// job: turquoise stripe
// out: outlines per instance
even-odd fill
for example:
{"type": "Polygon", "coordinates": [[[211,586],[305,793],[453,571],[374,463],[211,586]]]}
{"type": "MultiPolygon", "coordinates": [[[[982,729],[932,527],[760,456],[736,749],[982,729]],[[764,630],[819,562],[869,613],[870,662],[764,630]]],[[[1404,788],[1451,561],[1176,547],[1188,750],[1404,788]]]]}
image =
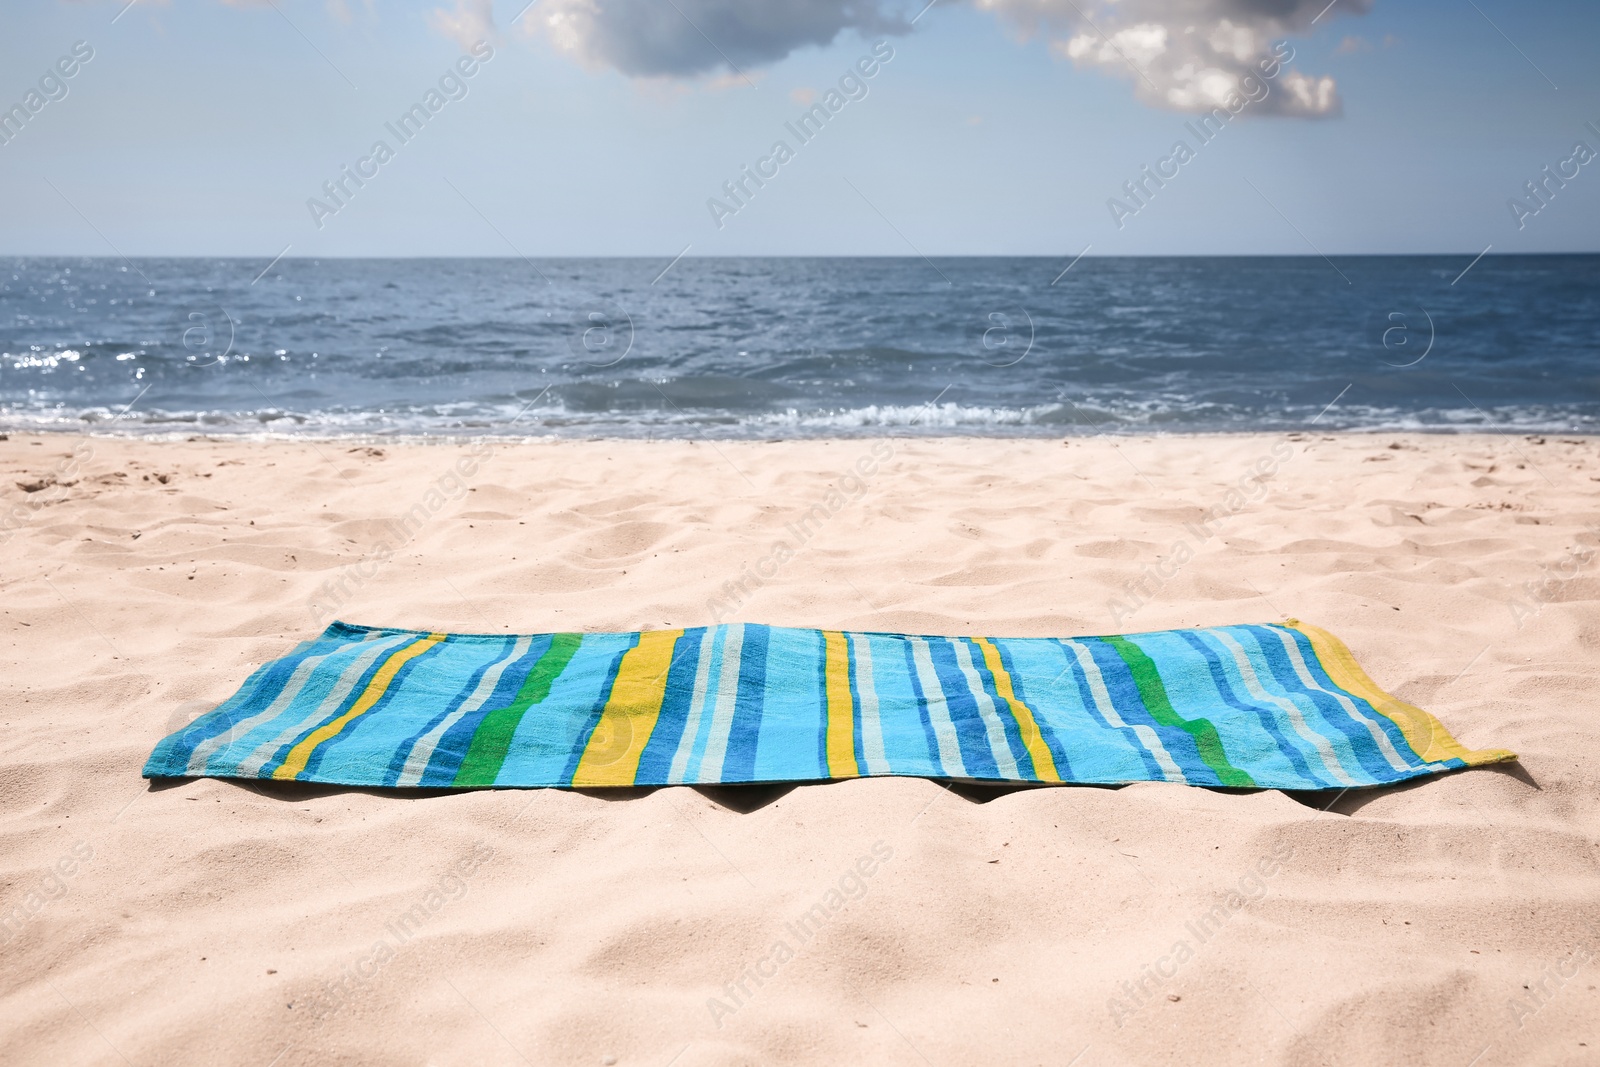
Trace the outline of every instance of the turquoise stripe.
{"type": "Polygon", "coordinates": [[[152,765],[159,764],[166,773],[177,776],[187,773],[194,754],[202,745],[228,732],[250,716],[259,704],[270,704],[274,695],[290,680],[303,662],[321,646],[314,640],[301,643],[285,657],[262,664],[250,675],[239,691],[212,711],[203,714],[159,742],[150,759],[152,765]]]}
{"type": "MultiPolygon", "coordinates": [[[[1227,701],[1213,682],[1210,664],[1178,632],[1137,635],[1137,644],[1162,666],[1162,677],[1175,710],[1186,717],[1194,717],[1192,710],[1227,701]]],[[[1289,729],[1266,729],[1254,709],[1248,714],[1236,714],[1230,721],[1225,743],[1229,760],[1236,766],[1243,764],[1272,776],[1308,780],[1283,751],[1287,745],[1314,768],[1320,768],[1319,756],[1289,729]]],[[[1239,702],[1264,713],[1271,720],[1273,713],[1282,714],[1270,705],[1257,702],[1250,695],[1228,649],[1209,635],[1199,637],[1216,656],[1220,667],[1239,702]]],[[[1313,778],[1318,788],[1338,784],[1331,778],[1313,778]]],[[[1212,712],[1213,721],[1220,716],[1212,712]]]]}
{"type": "Polygon", "coordinates": [[[907,638],[897,635],[874,635],[865,636],[871,647],[874,677],[879,703],[879,716],[883,731],[885,755],[894,773],[934,776],[944,773],[930,757],[927,736],[906,658],[907,638]]]}
{"type": "MultiPolygon", "coordinates": [[[[1358,712],[1374,723],[1389,742],[1389,749],[1404,762],[1414,768],[1420,768],[1425,765],[1411,748],[1403,733],[1395,722],[1380,713],[1365,699],[1338,686],[1331,678],[1317,657],[1308,637],[1297,631],[1289,631],[1297,646],[1313,680],[1325,690],[1350,702],[1358,712]]],[[[1365,726],[1351,718],[1352,723],[1365,731],[1365,726]]],[[[1387,758],[1380,755],[1386,767],[1391,766],[1387,758]]],[[[1383,781],[1394,780],[1385,772],[1383,781]]],[[[1349,716],[1349,709],[1343,709],[1341,699],[1341,709],[1349,716]]]]}
{"type": "Polygon", "coordinates": [[[1040,681],[1030,681],[1030,690],[1035,696],[1034,711],[1059,735],[1072,755],[1072,763],[1078,782],[1111,783],[1144,780],[1163,780],[1159,762],[1131,726],[1115,726],[1100,708],[1089,673],[1085,670],[1073,648],[1054,640],[1038,642],[1016,641],[1008,643],[1019,673],[1040,681]]]}
{"type": "Polygon", "coordinates": [[[338,714],[339,708],[353,701],[359,694],[359,677],[372,669],[371,665],[414,639],[410,634],[386,634],[374,639],[355,642],[335,650],[319,663],[299,695],[286,711],[235,739],[208,761],[207,774],[236,773],[248,777],[266,777],[293,740],[338,714]],[[348,680],[347,692],[324,709],[323,704],[348,680]],[[261,766],[252,773],[250,768],[259,761],[261,766]]]}
{"type": "Polygon", "coordinates": [[[826,702],[818,668],[825,651],[820,631],[773,628],[769,634],[763,694],[764,720],[758,740],[753,772],[756,780],[781,781],[818,779],[818,738],[826,725],[826,702]]]}
{"type": "MultiPolygon", "coordinates": [[[[1375,783],[1378,779],[1357,748],[1358,741],[1346,730],[1354,724],[1347,715],[1340,715],[1338,722],[1331,721],[1322,704],[1316,701],[1293,674],[1282,645],[1275,636],[1258,627],[1238,626],[1226,628],[1222,631],[1240,643],[1254,669],[1258,682],[1266,692],[1289,701],[1299,708],[1308,728],[1325,740],[1336,756],[1340,769],[1349,777],[1365,785],[1375,783]]],[[[1375,756],[1375,748],[1367,737],[1365,748],[1375,756]]]]}
{"type": "MultiPolygon", "coordinates": [[[[1348,759],[1359,765],[1368,782],[1374,783],[1384,780],[1395,768],[1379,747],[1368,728],[1351,716],[1350,712],[1335,696],[1308,688],[1295,669],[1279,633],[1294,633],[1279,627],[1236,627],[1247,632],[1255,643],[1249,647],[1267,661],[1279,685],[1287,692],[1295,694],[1297,704],[1309,705],[1317,709],[1318,721],[1351,752],[1348,759]]],[[[1305,666],[1314,686],[1317,680],[1312,667],[1313,657],[1305,666]]]]}
{"type": "MultiPolygon", "coordinates": [[[[336,747],[409,752],[415,738],[429,727],[441,709],[454,706],[471,693],[479,672],[502,658],[508,650],[508,638],[494,637],[484,641],[448,641],[438,644],[425,655],[428,685],[415,687],[393,684],[386,696],[382,714],[368,713],[348,726],[332,744],[336,747]]],[[[415,661],[406,668],[414,673],[415,661]]]]}
{"type": "Polygon", "coordinates": [[[552,684],[548,697],[520,720],[496,781],[513,783],[530,782],[552,785],[567,785],[593,727],[593,721],[608,694],[619,658],[637,641],[634,634],[585,634],[578,652],[552,684]]]}
{"type": "Polygon", "coordinates": [[[1142,728],[1140,742],[1157,755],[1156,743],[1186,782],[1211,785],[1220,784],[1220,779],[1200,755],[1193,735],[1179,727],[1160,722],[1146,706],[1132,671],[1113,646],[1103,637],[1078,642],[1086,648],[1120,717],[1138,732],[1142,728]]]}
{"type": "Polygon", "coordinates": [[[711,628],[708,636],[712,642],[710,658],[703,679],[697,675],[696,683],[703,682],[702,692],[698,701],[691,709],[690,715],[695,724],[690,753],[683,781],[691,784],[702,782],[702,769],[716,723],[718,705],[731,627],[724,624],[711,628]]]}
{"type": "MultiPolygon", "coordinates": [[[[1019,649],[1033,646],[1038,642],[996,638],[993,643],[1000,657],[1002,667],[1010,678],[1014,695],[1032,714],[1041,738],[1050,754],[1058,776],[1066,780],[1076,780],[1071,754],[1048,718],[1041,719],[1034,706],[1038,703],[1033,680],[1027,673],[1019,670],[1016,653],[1019,649]]],[[[1023,756],[1028,766],[1033,767],[1032,753],[1023,756]]],[[[1038,778],[1036,770],[1030,777],[1038,778]]]]}

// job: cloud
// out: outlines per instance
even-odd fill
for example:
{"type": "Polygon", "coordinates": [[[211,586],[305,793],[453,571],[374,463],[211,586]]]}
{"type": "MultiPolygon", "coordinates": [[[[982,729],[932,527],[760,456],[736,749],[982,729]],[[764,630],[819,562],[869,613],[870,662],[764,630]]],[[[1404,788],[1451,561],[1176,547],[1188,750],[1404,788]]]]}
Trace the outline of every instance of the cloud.
{"type": "MultiPolygon", "coordinates": [[[[1272,42],[1305,33],[1325,17],[1365,13],[1372,0],[1344,0],[1330,11],[1326,0],[1107,0],[975,0],[978,7],[996,13],[1026,36],[1045,35],[1053,53],[1076,64],[1131,81],[1137,99],[1154,106],[1185,112],[1204,112],[1221,105],[1247,75],[1259,75],[1273,54],[1272,42]]],[[[1343,107],[1334,78],[1309,76],[1290,68],[1277,75],[1269,95],[1252,108],[1252,112],[1311,118],[1338,115],[1343,107]]]]}
{"type": "MultiPolygon", "coordinates": [[[[977,9],[990,12],[1026,37],[1042,37],[1055,55],[1080,67],[1128,80],[1141,102],[1182,112],[1206,112],[1218,106],[1273,58],[1272,42],[1311,31],[1315,24],[1368,11],[1372,0],[1192,0],[969,0],[977,9]]],[[[911,7],[892,0],[542,0],[526,17],[527,26],[588,66],[613,69],[631,77],[685,78],[715,72],[740,72],[779,60],[800,48],[827,45],[848,29],[865,36],[908,34],[911,7]]],[[[1252,108],[1252,112],[1311,118],[1338,115],[1343,106],[1333,77],[1279,70],[1267,97],[1252,108]]],[[[458,10],[481,11],[487,22],[489,0],[456,0],[458,10]]],[[[437,11],[436,25],[447,20],[437,11]]]]}
{"type": "Polygon", "coordinates": [[[613,68],[630,77],[688,77],[720,69],[740,70],[781,59],[801,47],[827,45],[848,28],[866,35],[908,32],[909,24],[875,0],[543,0],[525,17],[530,26],[537,26],[556,46],[592,66],[613,68]]]}
{"type": "Polygon", "coordinates": [[[436,8],[429,15],[429,24],[436,32],[456,42],[463,52],[469,51],[472,45],[481,41],[492,40],[497,36],[493,18],[493,0],[455,0],[454,10],[436,8]]]}

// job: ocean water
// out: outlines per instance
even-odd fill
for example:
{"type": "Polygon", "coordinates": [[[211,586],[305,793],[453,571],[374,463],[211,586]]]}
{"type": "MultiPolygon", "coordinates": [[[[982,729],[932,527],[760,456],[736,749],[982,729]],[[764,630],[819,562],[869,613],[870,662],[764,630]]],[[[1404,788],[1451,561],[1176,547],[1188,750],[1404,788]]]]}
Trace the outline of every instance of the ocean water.
{"type": "Polygon", "coordinates": [[[0,427],[122,433],[293,435],[472,434],[769,438],[907,433],[1041,436],[1285,429],[1600,432],[1600,255],[1389,257],[956,258],[576,259],[303,260],[26,258],[0,262],[0,427]]]}

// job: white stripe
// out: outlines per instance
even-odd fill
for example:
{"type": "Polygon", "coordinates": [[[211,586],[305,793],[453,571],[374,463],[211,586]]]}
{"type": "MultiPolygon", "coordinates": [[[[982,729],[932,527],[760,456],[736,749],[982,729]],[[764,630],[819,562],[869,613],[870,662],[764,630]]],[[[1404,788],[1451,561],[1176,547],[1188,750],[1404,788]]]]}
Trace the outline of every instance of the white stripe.
{"type": "MultiPolygon", "coordinates": [[[[201,741],[193,751],[186,766],[187,773],[198,776],[206,774],[208,761],[219,748],[224,749],[218,767],[219,774],[227,772],[226,760],[233,745],[256,728],[280,714],[299,694],[309,680],[317,665],[344,650],[345,645],[327,652],[302,660],[268,708],[247,718],[231,724],[227,731],[201,741]]],[[[359,638],[359,642],[369,642],[382,637],[381,631],[368,631],[359,638]]],[[[306,642],[297,648],[316,642],[306,642]]]]}
{"type": "Polygon", "coordinates": [[[873,662],[870,647],[870,638],[864,635],[854,635],[849,638],[857,674],[857,685],[860,708],[860,721],[864,761],[868,774],[889,774],[890,768],[885,749],[877,695],[874,686],[873,662]]]}
{"type": "Polygon", "coordinates": [[[1401,757],[1379,725],[1362,713],[1356,705],[1343,693],[1327,689],[1313,680],[1296,641],[1281,629],[1269,627],[1282,641],[1298,676],[1303,684],[1309,689],[1328,694],[1337,700],[1350,716],[1365,726],[1391,766],[1398,771],[1409,771],[1414,768],[1401,757]]]}
{"type": "Polygon", "coordinates": [[[973,663],[969,643],[963,640],[953,638],[950,642],[954,649],[957,662],[968,684],[969,689],[975,699],[1000,776],[1009,779],[1019,779],[1023,777],[1010,750],[1003,725],[994,702],[985,690],[973,663]]]}
{"type": "Polygon", "coordinates": [[[396,783],[397,787],[415,786],[419,783],[439,741],[447,730],[466,715],[476,711],[491,697],[505,670],[514,662],[526,654],[532,643],[532,636],[518,638],[510,653],[491,666],[481,678],[479,684],[458,709],[445,718],[413,745],[396,783]]]}
{"type": "Polygon", "coordinates": [[[960,751],[957,733],[950,715],[948,705],[931,659],[926,638],[910,637],[911,648],[926,707],[934,730],[942,772],[947,776],[961,778],[968,777],[960,751]]]}
{"type": "Polygon", "coordinates": [[[697,780],[703,783],[719,782],[733,721],[739,681],[740,658],[745,623],[730,624],[723,649],[722,662],[707,745],[698,769],[697,780]]]}
{"type": "Polygon", "coordinates": [[[1169,780],[1183,783],[1187,782],[1186,776],[1162,743],[1157,733],[1147,725],[1126,723],[1114,708],[1100,671],[1088,649],[1074,641],[1065,640],[1061,643],[1073,652],[1087,679],[1091,693],[1102,716],[1114,727],[1130,729],[1152,754],[1169,780]]]}
{"type": "MultiPolygon", "coordinates": [[[[282,712],[299,694],[319,664],[335,653],[330,652],[308,657],[299,664],[278,695],[265,710],[232,724],[226,731],[206,739],[195,747],[186,766],[187,774],[199,776],[206,773],[208,759],[220,748],[232,746],[235,741],[282,712]]],[[[226,771],[226,767],[219,767],[219,771],[226,771]]]]}
{"type": "Polygon", "coordinates": [[[668,775],[669,783],[680,784],[684,782],[690,758],[697,740],[704,708],[706,702],[715,643],[726,628],[720,626],[707,629],[701,640],[700,652],[694,677],[694,685],[686,720],[668,775]]]}
{"type": "Polygon", "coordinates": [[[241,777],[257,777],[262,768],[284,744],[328,718],[344,701],[370,665],[383,654],[415,639],[417,635],[406,632],[384,640],[371,642],[370,646],[362,651],[343,672],[327,696],[315,710],[295,724],[282,731],[272,740],[257,747],[251,755],[239,763],[234,773],[241,777]]]}
{"type": "Polygon", "coordinates": [[[1290,700],[1268,693],[1260,682],[1246,652],[1233,637],[1221,630],[1211,630],[1211,634],[1230,651],[1247,688],[1255,699],[1272,703],[1285,711],[1299,736],[1313,746],[1328,773],[1341,785],[1352,786],[1359,784],[1343,769],[1327,737],[1310,729],[1304,718],[1302,710],[1290,700]]]}

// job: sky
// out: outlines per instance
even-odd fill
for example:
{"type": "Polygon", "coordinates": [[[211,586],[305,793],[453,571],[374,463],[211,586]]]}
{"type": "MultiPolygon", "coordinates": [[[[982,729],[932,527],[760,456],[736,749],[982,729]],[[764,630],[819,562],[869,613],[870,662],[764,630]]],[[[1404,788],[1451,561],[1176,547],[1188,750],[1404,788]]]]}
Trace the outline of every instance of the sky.
{"type": "Polygon", "coordinates": [[[273,256],[389,256],[970,255],[1346,254],[1600,251],[1600,132],[1600,6],[1589,0],[1333,0],[919,0],[906,6],[880,0],[398,0],[56,0],[6,6],[0,63],[0,255],[273,256]]]}

